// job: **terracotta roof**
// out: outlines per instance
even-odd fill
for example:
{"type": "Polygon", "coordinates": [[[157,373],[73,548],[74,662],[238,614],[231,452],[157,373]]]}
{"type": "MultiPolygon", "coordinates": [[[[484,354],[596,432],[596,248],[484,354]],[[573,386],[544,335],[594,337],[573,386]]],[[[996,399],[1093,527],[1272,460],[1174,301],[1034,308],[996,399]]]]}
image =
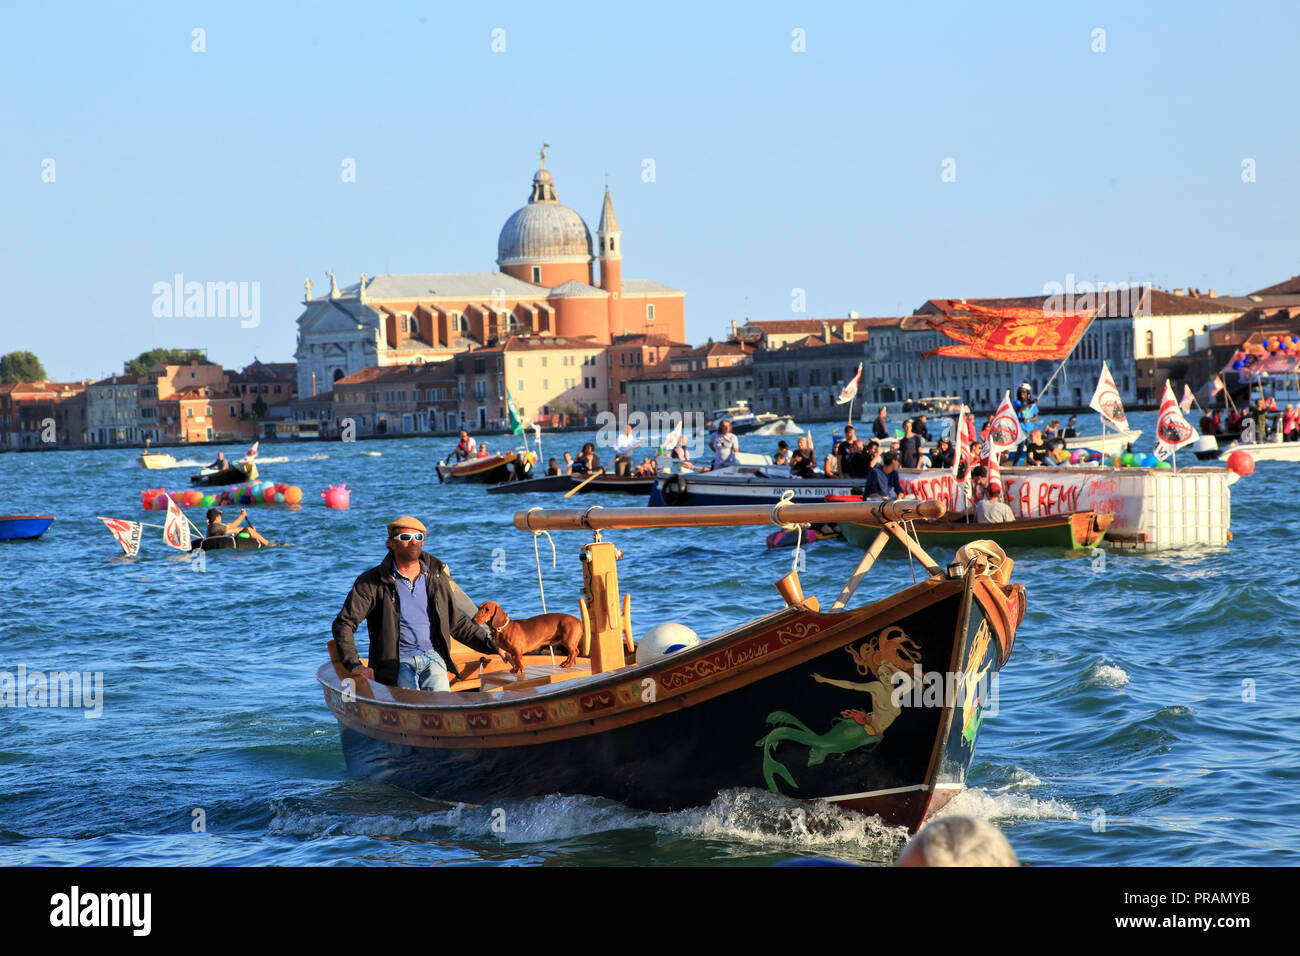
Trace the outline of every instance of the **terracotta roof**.
{"type": "Polygon", "coordinates": [[[846,322],[853,322],[856,326],[860,319],[840,317],[821,319],[777,320],[755,320],[746,322],[741,328],[742,332],[746,327],[752,327],[769,334],[820,334],[823,323],[827,323],[834,329],[846,322]]]}
{"type": "Polygon", "coordinates": [[[820,335],[808,335],[801,339],[789,341],[782,345],[782,349],[793,349],[816,346],[840,344],[844,344],[845,340],[840,336],[832,334],[828,341],[820,335]]]}
{"type": "MultiPolygon", "coordinates": [[[[455,381],[455,373],[448,362],[384,366],[370,366],[357,371],[333,383],[335,388],[345,385],[373,383],[411,383],[434,380],[455,381]]],[[[318,395],[314,398],[319,401],[322,397],[318,395]]]]}
{"type": "Polygon", "coordinates": [[[1258,295],[1262,296],[1271,295],[1300,295],[1300,276],[1293,276],[1285,281],[1253,292],[1249,295],[1258,295]]]}

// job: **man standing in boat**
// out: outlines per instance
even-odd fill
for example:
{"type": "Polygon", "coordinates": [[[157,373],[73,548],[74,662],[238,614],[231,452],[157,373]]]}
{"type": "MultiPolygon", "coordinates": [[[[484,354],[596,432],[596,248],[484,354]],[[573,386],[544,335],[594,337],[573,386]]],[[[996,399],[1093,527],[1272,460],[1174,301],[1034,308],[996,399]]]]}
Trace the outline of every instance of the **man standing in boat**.
{"type": "Polygon", "coordinates": [[[724,419],[720,422],[718,432],[711,438],[710,445],[715,455],[713,465],[714,469],[738,464],[737,452],[739,451],[739,441],[737,436],[732,433],[730,420],[724,419]]]}
{"type": "Polygon", "coordinates": [[[426,527],[414,517],[403,516],[388,523],[387,555],[379,565],[358,576],[331,628],[344,667],[354,675],[390,685],[430,691],[450,690],[449,673],[456,671],[451,652],[451,637],[483,653],[496,654],[496,646],[487,630],[473,621],[477,608],[451,578],[445,564],[421,551],[426,527]],[[353,637],[361,621],[366,620],[370,641],[369,666],[362,666],[353,637]]]}

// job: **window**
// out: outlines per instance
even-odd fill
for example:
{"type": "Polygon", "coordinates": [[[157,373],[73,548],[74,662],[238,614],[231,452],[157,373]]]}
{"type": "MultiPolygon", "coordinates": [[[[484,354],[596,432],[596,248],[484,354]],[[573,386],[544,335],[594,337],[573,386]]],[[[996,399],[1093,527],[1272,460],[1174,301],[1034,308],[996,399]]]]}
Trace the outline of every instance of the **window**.
{"type": "Polygon", "coordinates": [[[520,357],[517,360],[517,366],[518,368],[522,368],[524,363],[523,359],[524,358],[520,357]]]}
{"type": "Polygon", "coordinates": [[[655,308],[654,304],[647,304],[646,309],[646,322],[652,322],[655,320],[655,308]]]}
{"type": "Polygon", "coordinates": [[[481,399],[486,397],[486,382],[481,379],[475,381],[475,397],[481,399]]]}
{"type": "Polygon", "coordinates": [[[524,380],[517,380],[517,392],[522,393],[524,390],[524,380]]]}
{"type": "Polygon", "coordinates": [[[544,354],[540,359],[540,363],[541,367],[547,367],[547,358],[544,354]]]}
{"type": "Polygon", "coordinates": [[[540,284],[540,267],[536,266],[532,266],[532,282],[535,284],[540,284]]]}
{"type": "Polygon", "coordinates": [[[1190,356],[1196,349],[1195,336],[1195,331],[1192,329],[1187,329],[1187,349],[1190,356]]]}
{"type": "Polygon", "coordinates": [[[549,386],[548,385],[548,380],[544,378],[542,381],[542,386],[541,386],[543,390],[547,390],[549,386]]]}
{"type": "Polygon", "coordinates": [[[401,332],[406,333],[410,332],[409,325],[409,318],[405,313],[400,316],[401,320],[401,332]]]}
{"type": "Polygon", "coordinates": [[[1149,330],[1145,332],[1146,354],[1148,356],[1154,356],[1154,335],[1153,331],[1149,330]]]}

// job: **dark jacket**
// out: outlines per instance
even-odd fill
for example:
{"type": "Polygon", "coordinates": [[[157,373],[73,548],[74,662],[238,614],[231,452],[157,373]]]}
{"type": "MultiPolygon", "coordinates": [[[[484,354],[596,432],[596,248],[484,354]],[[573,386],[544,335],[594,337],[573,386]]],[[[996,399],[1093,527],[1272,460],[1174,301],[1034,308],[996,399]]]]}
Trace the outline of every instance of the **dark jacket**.
{"type": "MultiPolygon", "coordinates": [[[[393,556],[390,551],[379,565],[358,576],[331,628],[344,667],[350,670],[361,663],[353,636],[362,619],[366,620],[369,637],[369,663],[379,683],[396,685],[399,665],[399,628],[400,616],[393,556]]],[[[495,655],[496,646],[486,629],[474,623],[475,605],[454,582],[442,561],[422,553],[420,557],[426,576],[433,647],[440,653],[451,675],[457,673],[450,652],[450,637],[482,652],[495,655]]]]}
{"type": "Polygon", "coordinates": [[[873,436],[878,439],[885,439],[890,437],[887,426],[877,417],[873,422],[873,436]]]}

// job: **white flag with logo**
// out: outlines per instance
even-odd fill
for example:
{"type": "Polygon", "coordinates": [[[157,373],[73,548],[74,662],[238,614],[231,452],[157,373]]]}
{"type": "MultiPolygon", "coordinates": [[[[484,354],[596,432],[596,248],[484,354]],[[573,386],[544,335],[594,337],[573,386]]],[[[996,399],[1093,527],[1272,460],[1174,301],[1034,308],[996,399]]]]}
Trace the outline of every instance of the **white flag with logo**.
{"type": "Polygon", "coordinates": [[[1182,411],[1175,399],[1171,386],[1167,379],[1156,424],[1156,444],[1155,453],[1158,458],[1164,459],[1173,451],[1195,441],[1198,436],[1193,428],[1183,415],[1182,411]]]}
{"type": "Polygon", "coordinates": [[[1184,414],[1190,413],[1194,400],[1193,393],[1185,382],[1181,400],[1179,404],[1181,409],[1184,414]]]}
{"type": "Polygon", "coordinates": [[[103,521],[123,549],[126,557],[135,557],[138,553],[141,545],[143,525],[141,523],[99,516],[99,520],[103,521]]]}
{"type": "Polygon", "coordinates": [[[188,552],[191,548],[190,528],[186,518],[174,500],[168,495],[167,515],[164,523],[163,536],[165,543],[172,547],[188,552]]]}
{"type": "Polygon", "coordinates": [[[246,452],[243,458],[246,461],[250,461],[256,458],[258,454],[258,447],[260,443],[260,439],[252,444],[246,452]]]}
{"type": "Polygon", "coordinates": [[[856,396],[863,367],[861,362],[854,377],[849,383],[845,385],[836,401],[836,404],[844,404],[849,402],[856,396]]]}
{"type": "Polygon", "coordinates": [[[994,415],[991,424],[987,444],[991,446],[995,454],[1000,451],[1013,449],[1027,439],[1021,426],[1019,418],[1012,403],[1008,389],[1004,394],[1004,398],[994,415]]]}
{"type": "Polygon", "coordinates": [[[1107,364],[1103,362],[1102,370],[1093,396],[1089,404],[1109,424],[1115,429],[1121,431],[1128,431],[1129,427],[1121,398],[1107,364]]]}

